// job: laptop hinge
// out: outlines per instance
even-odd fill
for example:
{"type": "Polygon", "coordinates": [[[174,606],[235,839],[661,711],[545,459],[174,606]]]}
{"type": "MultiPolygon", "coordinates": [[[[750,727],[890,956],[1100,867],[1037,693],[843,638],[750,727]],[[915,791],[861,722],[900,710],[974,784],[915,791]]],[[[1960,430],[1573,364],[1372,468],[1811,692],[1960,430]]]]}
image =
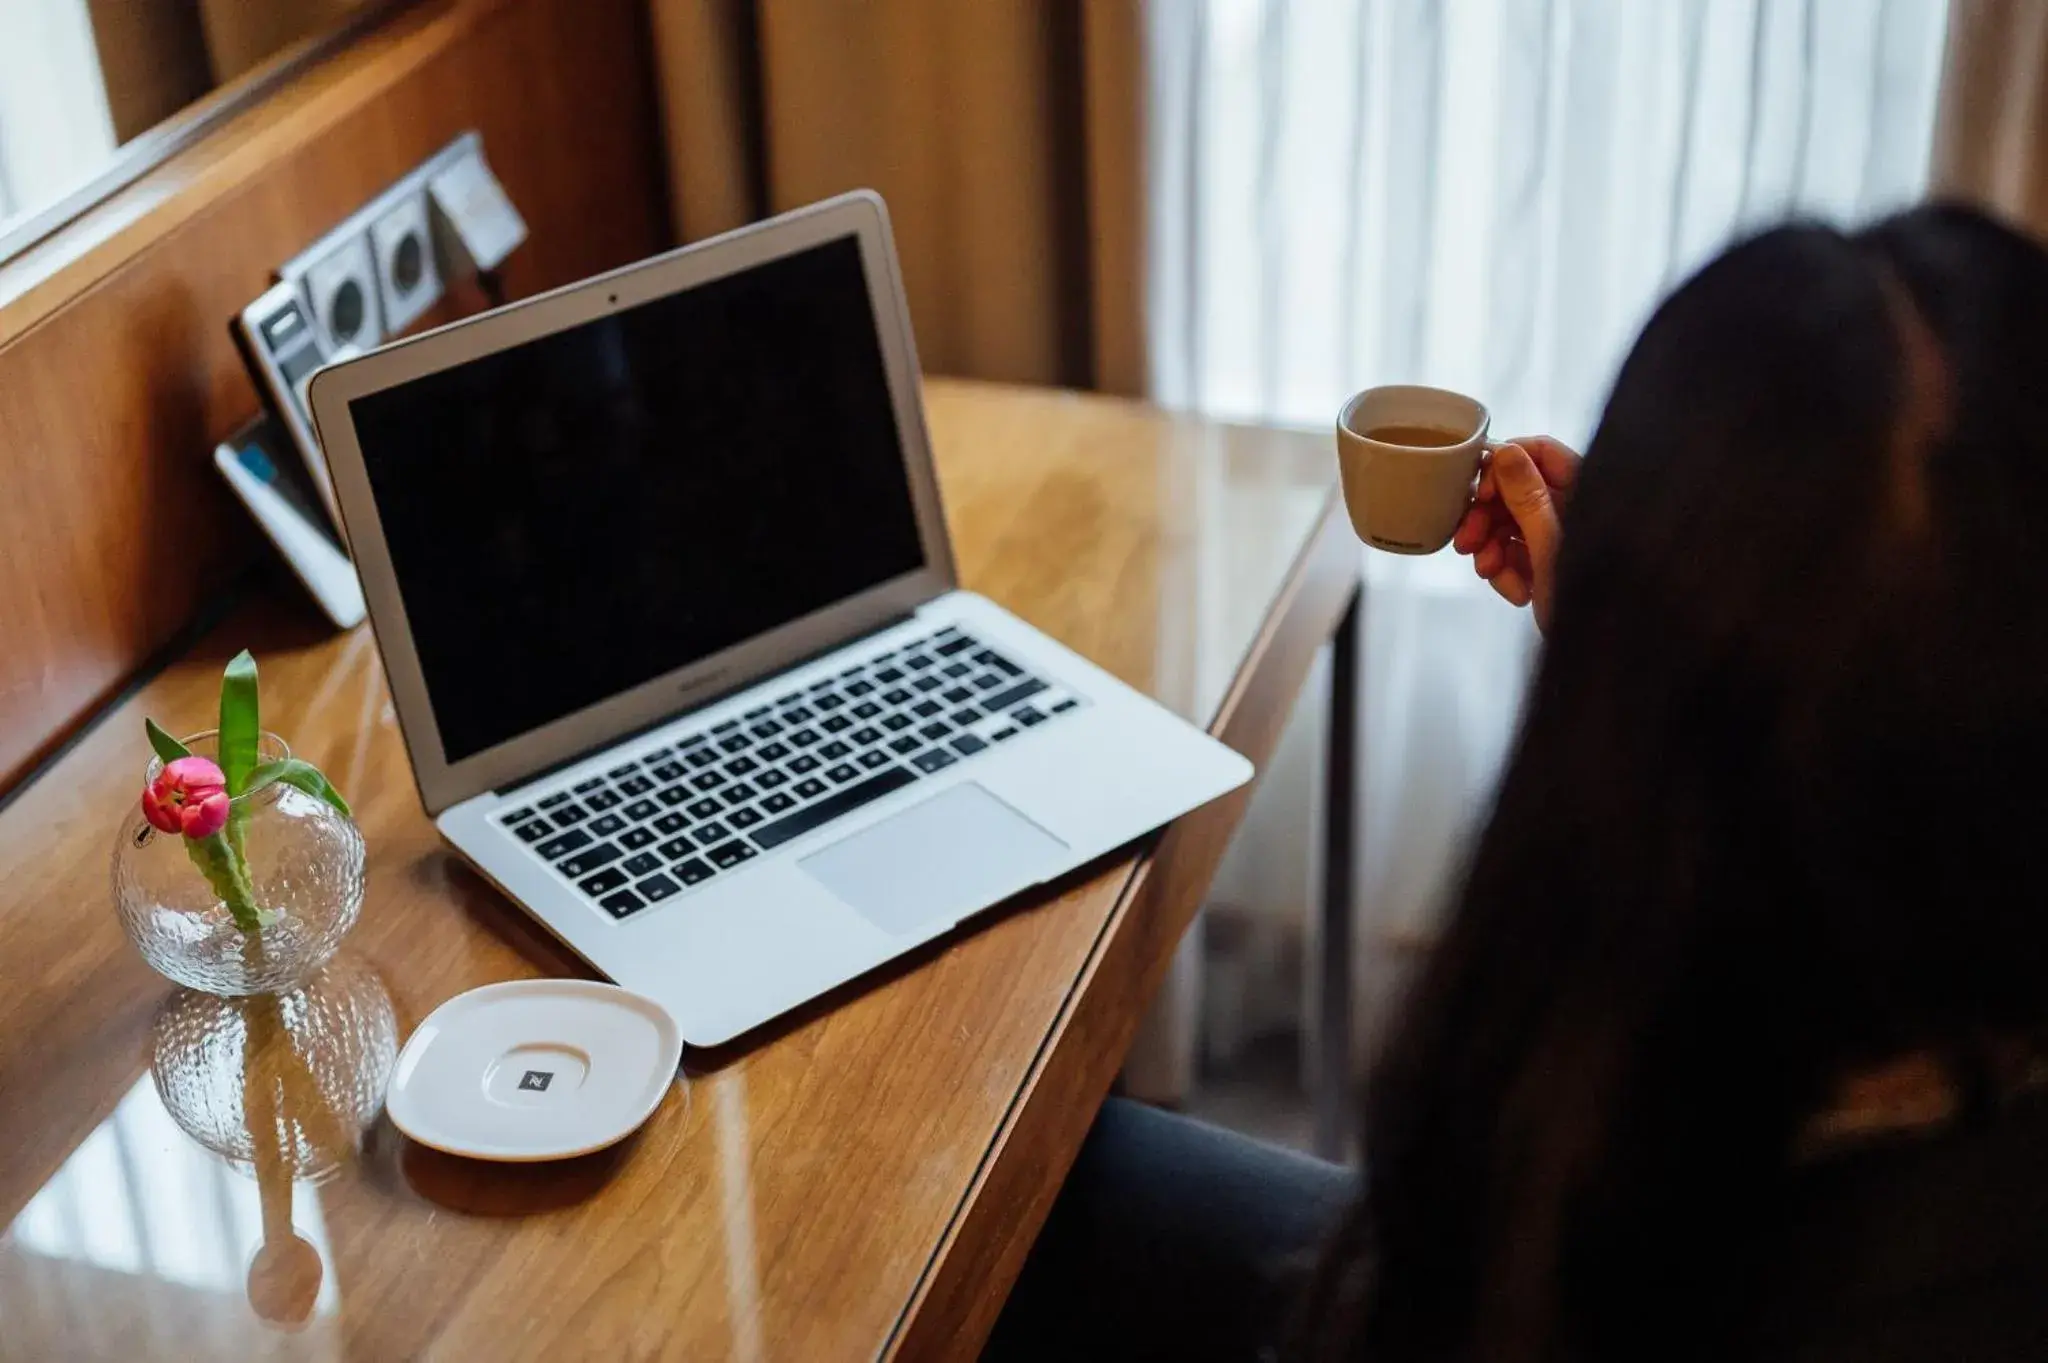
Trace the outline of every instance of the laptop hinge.
{"type": "Polygon", "coordinates": [[[793,660],[781,667],[754,678],[741,687],[729,689],[684,706],[636,728],[611,737],[525,775],[512,785],[494,789],[490,793],[501,798],[512,798],[536,785],[545,783],[560,772],[587,760],[594,754],[624,745],[641,735],[666,726],[690,714],[721,702],[744,690],[752,690],[772,683],[775,679],[914,619],[915,612],[904,611],[883,619],[871,627],[793,660]]]}

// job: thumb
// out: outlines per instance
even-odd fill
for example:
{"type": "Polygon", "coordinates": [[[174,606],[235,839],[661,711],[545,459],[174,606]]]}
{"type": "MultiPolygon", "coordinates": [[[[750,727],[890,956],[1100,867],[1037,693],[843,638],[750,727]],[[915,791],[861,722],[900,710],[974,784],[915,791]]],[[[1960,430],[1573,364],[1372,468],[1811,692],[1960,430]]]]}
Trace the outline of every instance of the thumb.
{"type": "Polygon", "coordinates": [[[1558,511],[1549,486],[1531,456],[1522,446],[1509,443],[1495,449],[1491,465],[1502,503],[1512,516],[1533,561],[1542,569],[1554,556],[1559,535],[1558,511]]]}

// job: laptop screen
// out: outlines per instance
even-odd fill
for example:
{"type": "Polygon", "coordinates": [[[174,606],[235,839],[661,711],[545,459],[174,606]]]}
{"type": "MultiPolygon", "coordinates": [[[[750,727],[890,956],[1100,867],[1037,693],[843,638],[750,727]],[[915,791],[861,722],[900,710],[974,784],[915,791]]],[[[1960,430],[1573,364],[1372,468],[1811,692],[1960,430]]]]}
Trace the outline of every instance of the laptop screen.
{"type": "Polygon", "coordinates": [[[923,566],[924,555],[857,238],[851,235],[351,401],[350,410],[447,761],[452,763],[923,566]]]}

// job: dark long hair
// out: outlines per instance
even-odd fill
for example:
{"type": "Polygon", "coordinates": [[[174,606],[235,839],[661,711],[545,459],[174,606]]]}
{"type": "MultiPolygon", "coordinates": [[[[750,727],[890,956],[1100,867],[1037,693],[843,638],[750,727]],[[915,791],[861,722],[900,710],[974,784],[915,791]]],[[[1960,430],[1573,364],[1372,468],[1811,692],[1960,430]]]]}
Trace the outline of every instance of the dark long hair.
{"type": "Polygon", "coordinates": [[[1749,1277],[1780,1222],[1796,1133],[1846,1071],[1922,1047],[1952,1048],[2041,1026],[2048,1011],[2048,923],[2039,895],[2048,805],[2048,254],[1974,212],[1925,207],[1853,236],[1818,227],[1783,227],[1731,249],[1683,286],[1650,321],[1619,376],[1566,515],[1554,616],[1519,738],[1446,931],[1368,1084],[1363,1126],[1368,1194],[1340,1233],[1305,1308],[1310,1352],[1382,1363],[1729,1357],[1759,1286],[1749,1277]]]}

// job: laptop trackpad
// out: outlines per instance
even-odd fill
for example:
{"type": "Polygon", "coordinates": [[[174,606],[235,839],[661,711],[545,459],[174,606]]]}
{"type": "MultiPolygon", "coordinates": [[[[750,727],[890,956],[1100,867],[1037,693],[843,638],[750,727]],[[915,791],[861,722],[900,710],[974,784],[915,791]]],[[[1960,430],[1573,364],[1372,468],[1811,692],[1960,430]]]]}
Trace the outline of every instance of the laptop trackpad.
{"type": "Polygon", "coordinates": [[[799,860],[799,867],[885,932],[896,936],[918,929],[941,915],[953,922],[1045,877],[1059,865],[1066,845],[974,782],[965,782],[799,860]]]}

